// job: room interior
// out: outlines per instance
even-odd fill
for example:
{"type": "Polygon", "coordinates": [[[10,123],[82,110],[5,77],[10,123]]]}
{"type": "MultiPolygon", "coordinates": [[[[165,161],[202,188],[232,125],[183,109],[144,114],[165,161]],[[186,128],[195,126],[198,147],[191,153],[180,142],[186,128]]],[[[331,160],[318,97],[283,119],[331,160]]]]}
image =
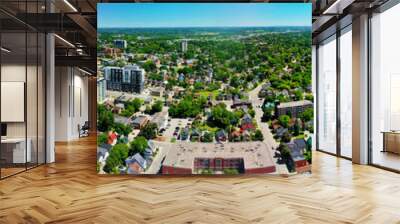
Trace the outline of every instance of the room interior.
{"type": "Polygon", "coordinates": [[[95,65],[91,52],[95,42],[87,42],[91,39],[82,35],[86,32],[83,27],[90,30],[90,13],[93,9],[92,5],[85,2],[79,10],[87,9],[88,13],[86,17],[75,15],[71,18],[66,15],[60,15],[61,11],[73,13],[77,10],[67,4],[57,1],[1,1],[0,6],[1,31],[0,35],[1,55],[0,59],[1,75],[1,125],[2,143],[0,147],[0,179],[5,178],[44,164],[54,162],[54,143],[60,141],[66,142],[79,139],[83,128],[90,128],[90,123],[95,124],[95,103],[89,104],[89,96],[93,98],[95,89],[93,76],[95,65]],[[52,36],[46,33],[55,32],[52,36]],[[46,23],[49,18],[52,23],[46,23]]]}
{"type": "Polygon", "coordinates": [[[1,171],[2,177],[8,176],[37,166],[45,162],[45,152],[44,148],[45,142],[45,125],[44,112],[45,108],[44,97],[45,78],[43,66],[45,62],[44,53],[44,35],[32,30],[26,30],[26,32],[14,31],[2,32],[1,37],[1,44],[6,50],[1,50],[1,125],[2,129],[1,150],[1,171]]]}
{"type": "Polygon", "coordinates": [[[395,54],[399,50],[397,42],[399,35],[396,29],[393,29],[395,22],[399,20],[400,5],[390,1],[379,1],[372,4],[359,2],[345,3],[338,1],[328,3],[324,12],[318,16],[314,16],[313,31],[316,58],[317,92],[317,125],[318,131],[317,146],[318,150],[363,164],[368,164],[393,171],[398,172],[400,167],[399,140],[399,104],[396,96],[399,92],[399,70],[395,54]],[[362,126],[365,131],[358,132],[359,136],[353,137],[357,128],[352,126],[353,122],[359,125],[360,120],[367,125],[362,126]],[[365,153],[363,160],[360,163],[359,153],[362,149],[365,153]],[[360,139],[364,144],[351,146],[360,139]],[[339,16],[330,15],[335,11],[340,12],[339,16]],[[360,76],[354,75],[360,72],[360,76]]]}

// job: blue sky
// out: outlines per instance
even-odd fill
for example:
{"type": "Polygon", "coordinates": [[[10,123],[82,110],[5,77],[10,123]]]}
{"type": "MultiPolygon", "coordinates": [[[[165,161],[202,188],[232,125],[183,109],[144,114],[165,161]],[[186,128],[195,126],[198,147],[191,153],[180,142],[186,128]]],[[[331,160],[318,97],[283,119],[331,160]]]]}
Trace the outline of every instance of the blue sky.
{"type": "Polygon", "coordinates": [[[311,3],[205,3],[110,3],[98,3],[98,28],[121,27],[198,27],[239,26],[311,26],[311,3]]]}

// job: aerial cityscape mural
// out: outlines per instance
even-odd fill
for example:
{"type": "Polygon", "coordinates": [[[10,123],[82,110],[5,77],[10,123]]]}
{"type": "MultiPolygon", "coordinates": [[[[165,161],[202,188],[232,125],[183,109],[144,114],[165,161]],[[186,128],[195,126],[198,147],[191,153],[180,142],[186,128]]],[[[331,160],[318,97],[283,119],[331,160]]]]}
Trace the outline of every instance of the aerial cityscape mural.
{"type": "Polygon", "coordinates": [[[198,174],[207,175],[260,174],[289,175],[311,172],[311,148],[314,130],[312,81],[311,76],[311,4],[235,3],[207,4],[189,3],[99,3],[98,8],[98,37],[97,42],[98,60],[97,95],[98,107],[97,170],[99,174],[176,174],[185,175],[198,174]]]}

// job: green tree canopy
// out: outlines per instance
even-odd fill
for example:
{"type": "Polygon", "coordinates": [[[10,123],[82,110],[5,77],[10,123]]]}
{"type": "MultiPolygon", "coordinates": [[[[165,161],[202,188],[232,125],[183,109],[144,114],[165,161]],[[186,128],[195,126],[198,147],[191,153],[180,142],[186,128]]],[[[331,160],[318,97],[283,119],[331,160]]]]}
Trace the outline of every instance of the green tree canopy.
{"type": "Polygon", "coordinates": [[[307,108],[300,116],[301,119],[305,122],[311,121],[313,119],[313,115],[314,113],[312,108],[307,108]]]}
{"type": "Polygon", "coordinates": [[[147,149],[148,143],[146,138],[142,136],[138,136],[130,143],[129,154],[129,155],[133,155],[137,153],[140,153],[142,155],[144,154],[146,147],[147,149]]]}
{"type": "Polygon", "coordinates": [[[149,123],[144,127],[142,128],[139,134],[139,136],[142,136],[147,139],[152,139],[156,138],[158,129],[157,125],[154,123],[149,123]]]}
{"type": "Polygon", "coordinates": [[[279,122],[282,127],[287,128],[289,126],[290,118],[288,115],[282,115],[280,116],[279,116],[278,120],[279,122]]]}
{"type": "Polygon", "coordinates": [[[156,112],[161,112],[163,108],[163,102],[161,100],[157,100],[152,106],[151,110],[151,114],[158,113],[156,112]]]}
{"type": "Polygon", "coordinates": [[[209,119],[209,124],[210,122],[212,126],[220,127],[219,128],[225,129],[230,125],[235,125],[238,123],[239,119],[235,114],[235,113],[230,111],[226,109],[226,105],[224,104],[218,104],[211,109],[211,115],[209,119]]]}
{"type": "Polygon", "coordinates": [[[125,144],[117,144],[112,148],[108,157],[107,158],[106,163],[103,169],[105,172],[110,173],[112,172],[112,170],[121,165],[124,165],[125,163],[125,159],[128,157],[129,153],[129,147],[125,144]]]}
{"type": "Polygon", "coordinates": [[[97,137],[97,144],[98,146],[104,143],[107,143],[108,137],[106,133],[100,133],[97,137]]]}
{"type": "Polygon", "coordinates": [[[99,131],[104,132],[106,132],[112,129],[114,125],[114,116],[112,112],[106,109],[107,108],[103,105],[98,105],[98,121],[97,126],[99,131]]]}

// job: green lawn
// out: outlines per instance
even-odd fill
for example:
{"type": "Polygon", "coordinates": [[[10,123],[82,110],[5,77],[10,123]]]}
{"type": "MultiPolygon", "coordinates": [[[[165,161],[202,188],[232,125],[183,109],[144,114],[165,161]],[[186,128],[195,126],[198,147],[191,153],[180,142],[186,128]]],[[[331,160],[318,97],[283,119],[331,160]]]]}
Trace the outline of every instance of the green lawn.
{"type": "Polygon", "coordinates": [[[204,90],[197,92],[200,96],[209,97],[207,96],[211,95],[211,97],[214,101],[216,97],[219,93],[219,90],[210,91],[204,90]]]}
{"type": "Polygon", "coordinates": [[[207,131],[215,133],[218,129],[217,127],[211,127],[206,124],[207,123],[202,122],[200,125],[196,125],[196,129],[197,128],[202,131],[207,131]]]}

